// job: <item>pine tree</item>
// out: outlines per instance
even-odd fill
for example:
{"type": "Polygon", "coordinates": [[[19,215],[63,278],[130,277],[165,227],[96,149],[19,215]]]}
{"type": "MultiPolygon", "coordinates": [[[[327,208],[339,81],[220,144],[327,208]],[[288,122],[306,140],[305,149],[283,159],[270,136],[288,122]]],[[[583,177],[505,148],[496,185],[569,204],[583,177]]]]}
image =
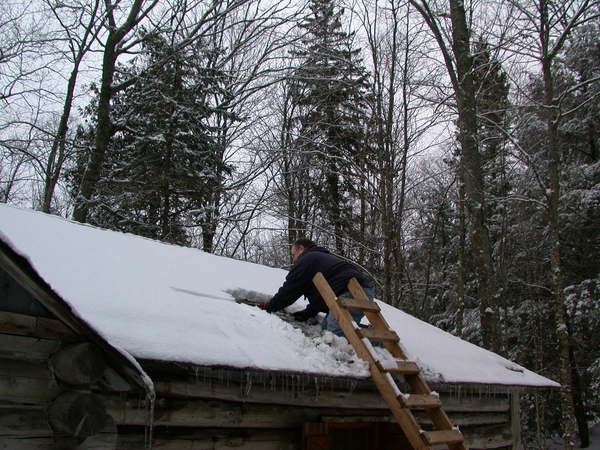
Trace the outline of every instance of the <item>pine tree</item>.
{"type": "Polygon", "coordinates": [[[492,261],[494,268],[494,284],[497,288],[495,305],[497,310],[492,325],[497,342],[497,352],[502,348],[502,334],[499,324],[500,320],[499,301],[504,298],[503,291],[506,285],[506,272],[510,259],[506,252],[505,238],[508,221],[505,206],[505,201],[510,189],[507,171],[508,159],[508,141],[507,137],[509,102],[509,90],[508,77],[501,64],[491,53],[489,45],[482,39],[473,44],[473,75],[476,92],[476,99],[479,148],[485,195],[485,215],[488,227],[492,261]]]}
{"type": "MultiPolygon", "coordinates": [[[[207,93],[214,88],[214,78],[205,76],[201,63],[199,48],[191,48],[183,52],[175,45],[149,33],[145,40],[144,56],[141,63],[135,62],[121,69],[136,77],[135,83],[114,97],[112,119],[114,125],[108,154],[104,164],[105,177],[100,180],[89,214],[90,223],[130,232],[169,242],[187,244],[185,227],[194,217],[200,221],[210,207],[212,195],[218,187],[219,173],[230,169],[222,162],[216,146],[205,123],[212,112],[205,100],[207,93]]],[[[94,127],[80,131],[80,142],[85,145],[93,141],[94,127]]],[[[81,175],[73,177],[76,187],[81,175]]]]}
{"type": "Polygon", "coordinates": [[[333,0],[310,0],[311,15],[305,19],[301,26],[307,33],[302,41],[304,49],[292,52],[300,61],[299,67],[295,70],[292,95],[299,108],[299,113],[296,117],[299,127],[299,137],[295,143],[296,150],[313,155],[311,171],[311,188],[318,202],[321,213],[334,235],[335,246],[338,253],[344,253],[343,238],[349,234],[352,227],[352,197],[356,194],[353,166],[366,152],[365,130],[367,122],[367,86],[368,76],[359,57],[359,50],[352,49],[352,35],[342,31],[342,9],[337,8],[333,0]]]}

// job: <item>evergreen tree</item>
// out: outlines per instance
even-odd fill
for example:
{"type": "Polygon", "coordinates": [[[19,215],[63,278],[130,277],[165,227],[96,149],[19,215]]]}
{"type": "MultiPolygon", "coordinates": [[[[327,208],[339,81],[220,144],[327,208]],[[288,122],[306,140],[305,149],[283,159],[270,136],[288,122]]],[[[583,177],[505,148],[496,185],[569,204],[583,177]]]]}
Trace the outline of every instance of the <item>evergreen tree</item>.
{"type": "MultiPolygon", "coordinates": [[[[598,27],[590,25],[573,34],[563,52],[553,62],[550,75],[554,83],[555,97],[561,101],[557,105],[558,117],[552,144],[558,153],[555,164],[561,187],[556,210],[560,227],[558,238],[562,281],[565,288],[560,293],[561,300],[560,307],[565,317],[570,365],[568,372],[572,381],[571,394],[581,440],[585,442],[587,434],[587,422],[592,417],[589,411],[599,411],[598,399],[591,394],[595,369],[599,356],[595,340],[590,335],[589,320],[598,304],[597,282],[600,270],[597,254],[600,244],[599,190],[600,172],[596,154],[598,142],[598,105],[593,99],[597,96],[599,85],[593,80],[600,71],[597,40],[590,38],[598,27]]],[[[510,334],[508,343],[517,343],[512,347],[519,361],[539,361],[531,368],[544,367],[540,372],[550,376],[559,372],[559,359],[557,355],[558,328],[531,331],[537,310],[548,316],[554,311],[548,306],[554,302],[551,295],[553,269],[546,251],[553,243],[553,236],[548,233],[548,218],[551,212],[545,201],[553,192],[546,183],[550,167],[546,154],[549,143],[544,109],[538,106],[544,104],[545,92],[544,79],[540,76],[532,79],[525,93],[532,101],[530,106],[521,109],[516,129],[522,160],[527,162],[515,191],[519,198],[532,200],[511,206],[512,225],[511,238],[515,250],[511,278],[519,283],[520,289],[513,288],[509,296],[520,300],[519,312],[528,316],[524,322],[529,327],[519,327],[507,322],[510,334]],[[533,349],[529,347],[531,341],[540,342],[533,349]],[[520,341],[526,333],[531,338],[520,341]]],[[[560,416],[555,409],[547,407],[543,427],[557,429],[560,416]]],[[[546,399],[548,406],[557,399],[546,399]]]]}
{"type": "MultiPolygon", "coordinates": [[[[214,89],[214,79],[203,72],[201,47],[187,48],[183,53],[176,45],[150,33],[145,39],[144,54],[140,63],[135,61],[122,69],[135,77],[135,83],[114,96],[112,115],[113,128],[109,151],[104,166],[105,177],[100,180],[89,214],[90,222],[101,226],[127,231],[165,241],[182,244],[188,243],[184,226],[209,214],[212,196],[218,185],[219,174],[227,169],[205,123],[212,112],[206,102],[207,93],[214,89]]],[[[95,127],[80,131],[79,136],[81,145],[92,145],[95,127]]],[[[73,178],[76,189],[85,164],[80,164],[73,178]]]]}
{"type": "MultiPolygon", "coordinates": [[[[497,289],[495,293],[496,299],[494,303],[498,309],[501,307],[507,282],[506,277],[507,266],[510,262],[505,241],[508,223],[505,205],[510,188],[507,171],[508,159],[508,142],[507,138],[509,102],[509,90],[508,77],[500,62],[491,52],[488,44],[483,40],[477,40],[473,46],[473,74],[476,96],[478,134],[481,159],[485,204],[485,215],[488,227],[491,255],[494,271],[495,285],[497,289]]],[[[496,351],[502,351],[502,335],[499,323],[500,318],[498,310],[493,324],[498,345],[496,351]]]]}
{"type": "Polygon", "coordinates": [[[295,71],[292,94],[299,110],[296,117],[299,127],[299,136],[295,144],[296,151],[312,154],[310,183],[326,226],[333,232],[336,251],[344,253],[343,238],[348,236],[352,227],[352,199],[356,191],[353,167],[360,158],[365,158],[367,147],[365,136],[367,120],[367,98],[368,76],[359,57],[359,50],[352,49],[352,35],[342,31],[341,18],[344,10],[336,7],[334,0],[311,0],[310,6],[311,14],[300,26],[307,32],[302,42],[304,48],[293,52],[301,62],[295,71]]]}

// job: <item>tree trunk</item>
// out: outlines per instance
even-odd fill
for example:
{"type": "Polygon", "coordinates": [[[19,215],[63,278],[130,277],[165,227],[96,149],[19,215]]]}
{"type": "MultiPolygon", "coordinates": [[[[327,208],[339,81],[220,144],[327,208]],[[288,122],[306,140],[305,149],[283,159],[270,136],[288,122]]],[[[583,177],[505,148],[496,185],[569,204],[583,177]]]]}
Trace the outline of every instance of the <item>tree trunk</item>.
{"type": "Polygon", "coordinates": [[[464,172],[464,184],[471,227],[470,233],[477,276],[480,301],[480,315],[483,346],[494,351],[498,350],[497,329],[497,307],[494,296],[495,287],[488,230],[486,220],[481,160],[479,152],[475,93],[473,75],[473,65],[470,50],[470,35],[466,20],[464,5],[460,0],[450,0],[453,44],[452,49],[456,62],[457,83],[455,87],[458,112],[459,141],[461,146],[461,161],[464,172]]]}
{"type": "Polygon", "coordinates": [[[113,34],[110,34],[107,40],[103,57],[101,87],[98,100],[97,121],[95,140],[95,147],[90,156],[88,164],[82,178],[78,196],[75,201],[75,206],[73,216],[74,220],[84,223],[88,221],[90,202],[96,190],[97,184],[102,174],[102,167],[112,134],[112,123],[110,117],[110,104],[112,96],[112,85],[115,71],[116,57],[116,43],[113,34]]]}
{"type": "MultiPolygon", "coordinates": [[[[590,444],[590,436],[585,405],[583,401],[581,380],[574,353],[574,343],[570,341],[569,348],[569,354],[572,364],[571,369],[573,398],[575,414],[580,441],[581,448],[587,448],[590,444]]],[[[571,335],[571,328],[569,323],[567,320],[567,324],[569,335],[571,335]]]]}
{"type": "Polygon", "coordinates": [[[545,109],[547,136],[548,183],[546,195],[547,201],[547,214],[549,229],[550,258],[553,289],[553,303],[554,319],[558,337],[558,350],[560,366],[561,400],[562,424],[566,448],[574,448],[574,442],[576,433],[575,414],[573,401],[571,371],[572,363],[569,351],[569,336],[564,306],[563,283],[560,243],[560,222],[559,211],[560,189],[560,151],[559,147],[557,107],[554,95],[554,80],[551,68],[552,61],[547,57],[542,59],[542,67],[544,83],[545,109]]]}
{"type": "Polygon", "coordinates": [[[458,204],[459,216],[459,240],[458,259],[457,282],[457,304],[456,327],[456,332],[458,336],[463,336],[464,318],[464,311],[466,304],[466,291],[465,287],[466,283],[465,270],[466,254],[466,229],[465,206],[465,192],[462,171],[460,167],[459,180],[459,200],[458,204]]]}
{"type": "Polygon", "coordinates": [[[66,96],[61,117],[59,124],[46,165],[43,196],[41,208],[43,212],[50,213],[52,201],[65,158],[66,137],[68,129],[68,122],[70,117],[79,67],[81,59],[76,59],[75,63],[68,80],[66,96]]]}

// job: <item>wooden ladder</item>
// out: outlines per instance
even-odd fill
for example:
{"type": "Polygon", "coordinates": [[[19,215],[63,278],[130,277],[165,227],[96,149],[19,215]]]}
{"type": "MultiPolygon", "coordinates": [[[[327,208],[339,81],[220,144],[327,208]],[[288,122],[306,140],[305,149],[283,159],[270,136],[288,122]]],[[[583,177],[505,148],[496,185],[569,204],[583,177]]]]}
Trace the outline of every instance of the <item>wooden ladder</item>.
{"type": "Polygon", "coordinates": [[[356,279],[351,279],[347,288],[354,298],[337,297],[320,271],[313,277],[313,282],[343,331],[346,337],[360,358],[368,362],[373,380],[396,420],[414,449],[428,449],[435,445],[446,444],[450,450],[466,450],[462,433],[453,426],[442,407],[439,395],[433,393],[422,376],[416,363],[408,360],[399,342],[399,337],[389,326],[381,314],[377,303],[369,299],[356,279]],[[378,360],[370,341],[380,341],[395,359],[396,364],[383,363],[378,360]],[[413,416],[412,409],[424,410],[433,423],[434,431],[424,431],[413,416]],[[348,309],[362,311],[369,320],[371,327],[362,329],[353,321],[348,309]],[[410,395],[401,392],[391,374],[403,375],[412,391],[410,395]]]}

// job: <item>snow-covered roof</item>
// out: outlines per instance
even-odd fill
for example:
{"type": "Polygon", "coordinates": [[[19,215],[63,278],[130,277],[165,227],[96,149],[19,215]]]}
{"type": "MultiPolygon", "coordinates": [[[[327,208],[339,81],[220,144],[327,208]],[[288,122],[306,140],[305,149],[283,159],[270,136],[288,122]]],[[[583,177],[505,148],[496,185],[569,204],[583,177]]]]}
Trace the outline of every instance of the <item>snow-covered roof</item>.
{"type": "MultiPolygon", "coordinates": [[[[349,361],[343,354],[347,350],[330,334],[310,336],[280,318],[249,305],[236,303],[228,292],[238,289],[270,295],[276,291],[285,278],[286,271],[213,255],[194,249],[165,244],[129,234],[105,230],[80,224],[47,214],[0,205],[0,238],[16,252],[26,258],[34,269],[73,310],[111,344],[136,358],[190,363],[205,366],[223,366],[361,378],[369,376],[366,365],[349,361]]],[[[384,317],[400,337],[408,358],[418,361],[427,380],[451,383],[477,383],[526,386],[557,387],[557,383],[534,373],[493,353],[473,345],[390,306],[380,302],[384,317]]],[[[300,301],[290,308],[295,311],[303,307],[300,301]]]]}

